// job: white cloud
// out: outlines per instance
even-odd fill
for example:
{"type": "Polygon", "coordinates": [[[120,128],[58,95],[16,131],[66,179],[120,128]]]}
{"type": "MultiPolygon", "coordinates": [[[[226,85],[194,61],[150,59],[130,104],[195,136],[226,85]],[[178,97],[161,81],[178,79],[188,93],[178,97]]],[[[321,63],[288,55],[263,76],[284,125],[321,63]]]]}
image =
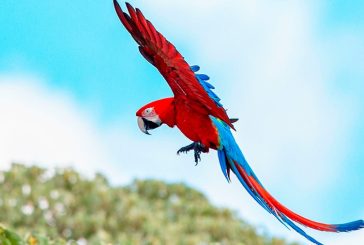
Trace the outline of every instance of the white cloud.
{"type": "Polygon", "coordinates": [[[49,166],[73,166],[88,175],[93,173],[97,170],[101,170],[113,176],[113,162],[108,153],[107,147],[97,127],[91,120],[91,116],[84,112],[85,111],[76,105],[72,98],[68,94],[55,91],[49,88],[45,87],[43,82],[38,78],[26,76],[0,75],[0,113],[1,117],[0,128],[0,168],[7,168],[11,162],[17,162],[30,164],[34,163],[49,166]]]}

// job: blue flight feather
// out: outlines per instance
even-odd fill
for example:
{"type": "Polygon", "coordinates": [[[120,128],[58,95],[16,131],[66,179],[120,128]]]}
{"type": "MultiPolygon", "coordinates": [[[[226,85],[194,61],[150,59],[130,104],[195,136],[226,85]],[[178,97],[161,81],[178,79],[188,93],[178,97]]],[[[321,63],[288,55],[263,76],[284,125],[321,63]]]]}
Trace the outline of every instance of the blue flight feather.
{"type": "Polygon", "coordinates": [[[211,78],[205,74],[196,74],[195,72],[199,71],[200,69],[200,67],[196,65],[192,66],[190,66],[190,68],[195,74],[196,79],[197,79],[209,96],[215,103],[217,106],[222,107],[224,106],[220,103],[221,99],[211,90],[214,89],[215,89],[215,87],[209,83],[207,81],[211,78]]]}
{"type": "Polygon", "coordinates": [[[215,89],[215,87],[211,84],[208,82],[204,81],[206,86],[211,89],[215,89]]]}
{"type": "Polygon", "coordinates": [[[209,76],[208,76],[205,74],[195,74],[196,76],[197,77],[202,80],[205,81],[209,80],[210,79],[209,76]]]}
{"type": "Polygon", "coordinates": [[[200,70],[200,67],[197,65],[192,65],[194,66],[190,66],[191,70],[194,72],[196,72],[200,70]]]}

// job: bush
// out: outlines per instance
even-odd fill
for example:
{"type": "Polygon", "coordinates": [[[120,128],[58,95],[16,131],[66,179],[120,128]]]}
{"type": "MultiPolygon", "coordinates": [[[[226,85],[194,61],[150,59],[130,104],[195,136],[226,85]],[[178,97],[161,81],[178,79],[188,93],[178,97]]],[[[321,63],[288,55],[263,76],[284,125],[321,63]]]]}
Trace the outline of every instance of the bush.
{"type": "Polygon", "coordinates": [[[65,169],[47,170],[36,166],[28,167],[18,164],[13,164],[10,170],[0,172],[0,222],[10,230],[15,230],[19,235],[0,227],[0,244],[66,244],[65,240],[79,244],[169,244],[173,245],[206,244],[279,245],[287,244],[281,239],[274,238],[261,234],[257,234],[256,229],[238,218],[235,213],[227,209],[213,207],[203,194],[181,183],[170,184],[155,180],[136,180],[129,185],[122,187],[111,186],[105,177],[100,174],[91,179],[85,178],[72,169],[65,169]]]}

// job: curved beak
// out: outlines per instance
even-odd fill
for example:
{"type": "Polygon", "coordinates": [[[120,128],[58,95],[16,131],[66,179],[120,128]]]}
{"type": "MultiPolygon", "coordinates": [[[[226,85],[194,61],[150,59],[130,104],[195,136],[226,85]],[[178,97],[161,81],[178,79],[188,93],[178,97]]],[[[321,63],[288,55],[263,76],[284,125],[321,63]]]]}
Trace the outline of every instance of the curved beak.
{"type": "Polygon", "coordinates": [[[162,122],[160,121],[159,117],[150,118],[152,119],[150,120],[149,120],[143,117],[138,117],[137,120],[139,129],[144,133],[148,135],[150,135],[150,133],[148,131],[156,128],[160,126],[161,126],[162,122]],[[151,121],[152,120],[154,121],[151,121]]]}
{"type": "Polygon", "coordinates": [[[144,121],[144,120],[146,120],[141,117],[137,117],[137,121],[139,129],[144,133],[148,135],[150,135],[150,134],[147,130],[146,125],[144,121]]]}

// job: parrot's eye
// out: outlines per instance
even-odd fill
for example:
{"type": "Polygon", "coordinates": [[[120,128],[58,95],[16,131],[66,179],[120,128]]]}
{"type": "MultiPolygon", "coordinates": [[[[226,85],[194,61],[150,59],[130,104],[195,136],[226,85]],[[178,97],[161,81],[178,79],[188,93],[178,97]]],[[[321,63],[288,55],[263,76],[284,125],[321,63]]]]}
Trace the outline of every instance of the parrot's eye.
{"type": "Polygon", "coordinates": [[[150,114],[152,112],[152,108],[149,108],[145,109],[145,114],[150,114]]]}

